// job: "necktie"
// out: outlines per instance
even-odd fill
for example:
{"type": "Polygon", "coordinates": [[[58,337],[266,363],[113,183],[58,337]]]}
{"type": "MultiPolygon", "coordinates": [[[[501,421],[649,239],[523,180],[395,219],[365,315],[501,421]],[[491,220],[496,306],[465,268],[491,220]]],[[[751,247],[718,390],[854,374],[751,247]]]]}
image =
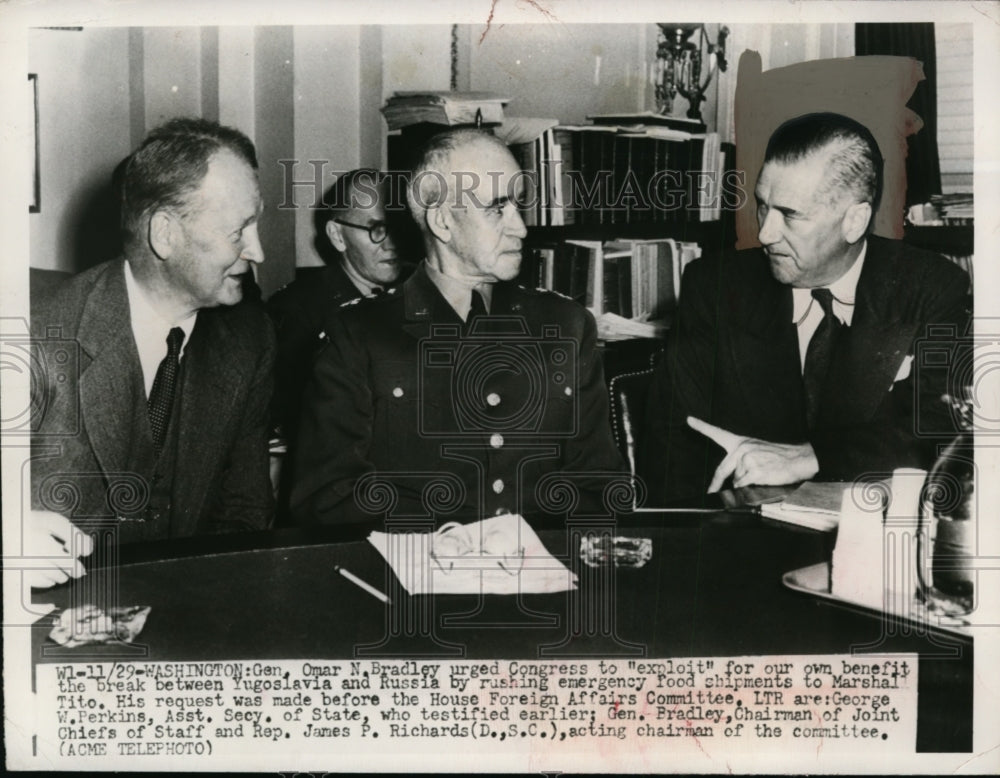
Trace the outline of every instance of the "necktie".
{"type": "Polygon", "coordinates": [[[819,304],[824,314],[807,347],[803,376],[806,400],[807,423],[810,430],[814,428],[819,408],[820,398],[827,380],[832,355],[837,335],[843,326],[833,312],[833,296],[828,288],[816,288],[810,293],[819,304]]]}
{"type": "Polygon", "coordinates": [[[373,286],[371,289],[371,297],[378,297],[384,294],[385,290],[379,286],[373,286]]]}
{"type": "Polygon", "coordinates": [[[157,371],[147,404],[147,409],[155,450],[158,456],[162,448],[172,409],[179,367],[179,355],[184,339],[184,332],[179,326],[171,329],[167,337],[167,354],[159,365],[157,371]]]}
{"type": "Polygon", "coordinates": [[[470,328],[476,318],[487,315],[487,311],[484,299],[479,291],[473,290],[471,296],[471,303],[469,312],[466,321],[466,329],[470,328]]]}

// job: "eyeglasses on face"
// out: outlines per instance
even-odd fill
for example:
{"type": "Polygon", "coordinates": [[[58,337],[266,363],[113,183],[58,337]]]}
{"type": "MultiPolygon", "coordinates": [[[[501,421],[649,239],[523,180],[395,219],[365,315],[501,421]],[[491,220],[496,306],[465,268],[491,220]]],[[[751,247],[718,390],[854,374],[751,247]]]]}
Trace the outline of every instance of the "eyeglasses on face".
{"type": "Polygon", "coordinates": [[[369,225],[364,225],[351,222],[342,219],[336,218],[332,220],[341,225],[367,231],[370,239],[375,244],[381,244],[387,238],[387,228],[385,223],[381,221],[376,221],[369,225]]]}

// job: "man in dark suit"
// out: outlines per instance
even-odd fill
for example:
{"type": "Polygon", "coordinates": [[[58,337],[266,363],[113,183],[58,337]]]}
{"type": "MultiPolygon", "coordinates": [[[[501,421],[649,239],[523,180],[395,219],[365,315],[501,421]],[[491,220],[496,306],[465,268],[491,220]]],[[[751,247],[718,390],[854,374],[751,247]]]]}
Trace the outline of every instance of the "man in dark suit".
{"type": "Polygon", "coordinates": [[[410,182],[409,207],[424,236],[426,260],[400,288],[381,297],[346,305],[327,325],[328,340],[304,397],[292,510],[302,522],[375,521],[387,515],[433,515],[442,521],[479,519],[512,511],[539,520],[557,498],[555,485],[544,479],[549,472],[564,477],[580,492],[580,511],[603,512],[602,487],[623,466],[611,435],[594,319],[579,305],[552,293],[524,289],[511,282],[518,275],[526,229],[516,206],[524,182],[515,161],[502,142],[475,130],[457,130],[435,137],[426,148],[410,182]],[[371,478],[387,482],[395,507],[379,503],[380,490],[371,478]]]}
{"type": "Polygon", "coordinates": [[[239,131],[203,120],[176,119],[152,131],[129,160],[124,178],[123,207],[124,259],[106,262],[66,281],[49,298],[34,302],[32,324],[44,370],[33,386],[33,400],[39,409],[33,431],[33,508],[66,516],[85,529],[90,520],[115,521],[119,543],[269,527],[273,515],[267,456],[267,414],[272,388],[274,341],[271,325],[260,306],[241,302],[243,274],[264,259],[256,228],[262,209],[253,144],[239,131]]]}
{"type": "Polygon", "coordinates": [[[940,256],[868,234],[882,186],[882,159],[873,137],[860,123],[835,114],[811,114],[784,123],[771,137],[755,192],[761,248],[693,262],[685,274],[676,326],[671,334],[664,366],[658,370],[649,406],[650,431],[644,459],[653,470],[644,474],[657,501],[717,490],[730,480],[734,486],[788,484],[810,479],[849,480],[868,474],[887,474],[899,466],[928,467],[934,460],[933,442],[924,433],[946,430],[951,416],[940,398],[946,391],[940,372],[920,371],[913,358],[917,341],[928,336],[929,325],[951,325],[957,334],[965,334],[969,280],[965,273],[940,256]]]}
{"type": "Polygon", "coordinates": [[[266,304],[276,328],[277,348],[275,400],[276,420],[286,435],[292,435],[299,416],[302,391],[312,371],[313,361],[320,347],[324,324],[332,312],[349,300],[380,294],[395,283],[400,276],[402,265],[395,234],[388,224],[386,205],[393,195],[392,180],[376,170],[364,168],[342,174],[327,191],[315,212],[316,248],[326,263],[323,268],[300,268],[296,279],[273,295],[266,304]]]}

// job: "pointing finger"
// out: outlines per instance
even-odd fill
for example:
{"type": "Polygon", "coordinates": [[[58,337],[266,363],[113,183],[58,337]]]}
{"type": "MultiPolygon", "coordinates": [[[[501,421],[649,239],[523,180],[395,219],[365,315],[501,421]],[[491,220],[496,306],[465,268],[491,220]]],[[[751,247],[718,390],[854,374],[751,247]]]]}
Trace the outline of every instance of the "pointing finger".
{"type": "Polygon", "coordinates": [[[727,454],[717,468],[713,476],[711,483],[708,488],[708,493],[714,493],[719,491],[725,481],[736,469],[739,459],[742,454],[740,450],[735,449],[727,454]]]}
{"type": "Polygon", "coordinates": [[[711,439],[729,453],[736,449],[739,444],[743,442],[746,438],[713,425],[689,415],[687,421],[688,425],[693,429],[711,439]]]}

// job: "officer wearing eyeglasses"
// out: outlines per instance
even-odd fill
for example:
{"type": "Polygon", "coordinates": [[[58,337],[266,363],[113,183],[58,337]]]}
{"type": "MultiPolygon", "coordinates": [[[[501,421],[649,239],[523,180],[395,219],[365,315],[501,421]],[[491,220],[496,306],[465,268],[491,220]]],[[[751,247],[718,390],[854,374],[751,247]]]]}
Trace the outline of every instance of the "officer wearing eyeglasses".
{"type": "Polygon", "coordinates": [[[326,264],[321,268],[299,269],[296,280],[273,295],[267,305],[277,330],[278,354],[276,367],[275,422],[289,441],[294,438],[302,390],[310,375],[313,358],[320,345],[324,323],[332,312],[350,300],[378,295],[399,279],[403,265],[400,252],[387,224],[386,207],[392,195],[391,181],[377,170],[364,168],[351,171],[340,176],[324,195],[321,205],[315,210],[316,248],[326,264]]]}
{"type": "Polygon", "coordinates": [[[379,293],[397,280],[401,267],[396,245],[386,226],[386,204],[391,194],[389,179],[382,179],[377,171],[362,169],[345,174],[334,184],[325,200],[325,223],[320,231],[340,256],[340,263],[332,263],[334,270],[340,269],[355,291],[347,299],[361,296],[369,297],[379,293]]]}

